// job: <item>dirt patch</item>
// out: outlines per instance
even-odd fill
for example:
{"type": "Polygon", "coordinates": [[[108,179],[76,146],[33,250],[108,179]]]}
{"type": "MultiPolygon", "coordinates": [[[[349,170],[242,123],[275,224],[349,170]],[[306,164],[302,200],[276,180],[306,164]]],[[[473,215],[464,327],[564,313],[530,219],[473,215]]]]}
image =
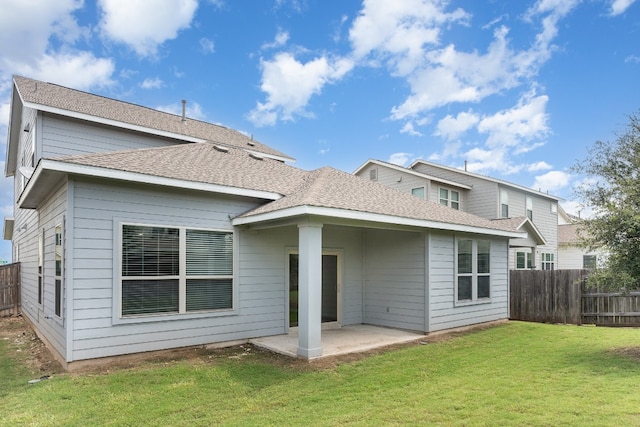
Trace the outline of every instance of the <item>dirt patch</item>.
{"type": "Polygon", "coordinates": [[[19,361],[31,371],[32,375],[37,377],[62,373],[64,370],[44,344],[36,335],[26,320],[19,316],[13,316],[0,319],[0,340],[9,341],[9,355],[19,361]]]}
{"type": "MultiPolygon", "coordinates": [[[[133,369],[142,369],[175,363],[212,364],[228,360],[241,360],[246,359],[294,370],[301,371],[333,369],[342,364],[352,363],[393,350],[440,342],[465,335],[469,333],[494,327],[505,323],[500,322],[480,325],[442,333],[431,334],[418,341],[388,346],[362,352],[321,358],[310,361],[288,357],[255,347],[249,344],[245,344],[222,348],[192,347],[113,357],[78,363],[72,370],[76,373],[108,373],[114,371],[133,369]]],[[[11,341],[10,354],[30,369],[35,377],[64,373],[64,370],[33,331],[28,322],[20,316],[0,318],[0,339],[11,341]]],[[[640,349],[637,356],[640,360],[640,349]]]]}
{"type": "Polygon", "coordinates": [[[614,354],[626,357],[633,359],[637,361],[640,361],[640,347],[622,347],[624,348],[619,348],[612,351],[614,354]]]}

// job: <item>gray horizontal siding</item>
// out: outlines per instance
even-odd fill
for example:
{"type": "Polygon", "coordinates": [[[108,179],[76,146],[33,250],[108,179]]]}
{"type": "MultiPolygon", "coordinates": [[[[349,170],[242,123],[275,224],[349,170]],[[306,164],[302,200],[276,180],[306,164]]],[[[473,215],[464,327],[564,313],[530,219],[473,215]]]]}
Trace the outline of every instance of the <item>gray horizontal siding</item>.
{"type": "Polygon", "coordinates": [[[401,232],[377,230],[367,230],[366,235],[365,306],[364,323],[413,330],[424,330],[425,318],[425,258],[424,235],[420,233],[401,232]]]}
{"type": "MultiPolygon", "coordinates": [[[[74,313],[73,360],[206,343],[280,333],[283,329],[283,287],[273,274],[265,274],[259,284],[250,283],[245,287],[243,274],[237,274],[238,297],[236,314],[185,319],[174,315],[147,323],[113,324],[114,293],[119,287],[113,269],[113,256],[118,256],[118,248],[113,247],[114,227],[121,221],[221,229],[232,229],[229,218],[256,206],[256,201],[225,196],[212,197],[203,193],[176,191],[154,187],[122,184],[118,186],[106,181],[79,180],[74,182],[74,313]]],[[[244,257],[241,249],[238,263],[249,272],[260,267],[243,265],[244,257]]],[[[243,232],[237,232],[236,238],[243,249],[243,232]]]]}
{"type": "Polygon", "coordinates": [[[432,232],[430,236],[429,258],[430,268],[430,281],[429,285],[430,293],[430,331],[434,331],[447,329],[507,318],[508,298],[508,276],[507,241],[503,239],[491,239],[491,302],[471,305],[455,306],[455,253],[454,234],[432,232]]]}
{"type": "Polygon", "coordinates": [[[130,149],[158,147],[181,143],[170,139],[150,136],[134,132],[96,124],[46,113],[41,113],[42,121],[41,125],[42,133],[42,157],[51,158],[90,153],[96,153],[130,149]]]}

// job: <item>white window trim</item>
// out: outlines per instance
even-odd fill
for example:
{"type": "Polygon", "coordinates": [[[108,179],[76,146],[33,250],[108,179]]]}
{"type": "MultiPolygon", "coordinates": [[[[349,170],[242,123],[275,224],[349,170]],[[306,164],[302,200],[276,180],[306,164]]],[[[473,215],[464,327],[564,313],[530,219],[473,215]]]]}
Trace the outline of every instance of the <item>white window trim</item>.
{"type": "Polygon", "coordinates": [[[45,286],[45,253],[44,249],[45,245],[45,232],[44,228],[39,229],[38,240],[37,281],[38,280],[37,286],[37,290],[38,294],[37,296],[36,303],[41,307],[43,307],[45,294],[44,290],[45,286]]]}
{"type": "Polygon", "coordinates": [[[454,307],[459,307],[484,304],[489,304],[492,302],[493,290],[493,270],[491,254],[492,253],[493,241],[486,239],[481,239],[463,236],[455,236],[454,255],[454,307]],[[477,259],[478,251],[477,246],[478,240],[484,240],[489,242],[490,248],[490,255],[489,260],[490,264],[489,273],[479,274],[482,276],[489,276],[490,285],[489,298],[483,298],[479,299],[477,296],[477,290],[478,283],[477,279],[479,275],[477,271],[477,259]],[[458,274],[458,244],[459,240],[472,240],[472,273],[468,273],[458,274]],[[458,300],[458,276],[472,276],[472,300],[458,300]]]}
{"type": "Polygon", "coordinates": [[[502,218],[508,218],[510,217],[509,210],[509,193],[507,189],[501,188],[499,190],[499,217],[502,218]],[[507,216],[503,215],[503,205],[506,205],[507,209],[506,215],[507,216]]]}
{"type": "Polygon", "coordinates": [[[529,265],[534,266],[533,258],[531,252],[521,251],[516,251],[515,268],[517,270],[530,270],[533,268],[531,267],[527,267],[528,264],[531,264],[529,265]],[[525,255],[525,267],[519,268],[517,264],[517,258],[520,253],[526,254],[525,255]],[[530,263],[526,263],[528,258],[529,262],[530,263]]]}
{"type": "Polygon", "coordinates": [[[545,252],[541,253],[541,269],[543,270],[547,270],[545,267],[546,264],[551,264],[553,268],[549,269],[550,270],[555,270],[557,269],[556,262],[555,253],[551,252],[545,252]],[[548,261],[545,259],[547,254],[548,255],[552,255],[551,256],[552,259],[548,261]]]}
{"type": "Polygon", "coordinates": [[[457,210],[461,210],[461,200],[460,191],[447,188],[443,187],[438,187],[438,203],[442,205],[442,206],[446,206],[452,209],[457,210]],[[447,192],[447,199],[442,198],[440,193],[443,190],[447,192]],[[458,200],[456,201],[452,200],[452,193],[458,194],[458,200]],[[458,207],[456,209],[451,205],[454,203],[458,203],[458,207]],[[446,204],[441,203],[446,200],[446,204]]]}
{"type": "Polygon", "coordinates": [[[415,196],[423,199],[427,199],[428,198],[426,186],[417,186],[419,187],[415,187],[411,188],[411,194],[415,196]],[[414,194],[413,191],[418,189],[422,189],[423,193],[423,196],[421,197],[414,194]]]}
{"type": "Polygon", "coordinates": [[[64,278],[65,268],[64,264],[65,260],[64,253],[64,228],[62,222],[54,226],[54,289],[53,295],[54,311],[53,310],[54,316],[58,319],[62,319],[64,315],[64,278]],[[60,275],[57,274],[56,265],[56,251],[58,246],[56,241],[58,233],[56,231],[59,226],[61,235],[60,248],[61,258],[60,275]],[[56,286],[55,282],[60,279],[60,301],[59,308],[56,304],[56,286]],[[60,315],[56,314],[56,309],[60,309],[60,315]]]}
{"type": "Polygon", "coordinates": [[[525,216],[529,218],[532,222],[533,220],[533,198],[530,196],[525,196],[525,216]]]}
{"type": "MultiPolygon", "coordinates": [[[[112,324],[144,323],[171,320],[183,320],[213,317],[235,316],[239,314],[238,293],[238,266],[239,234],[233,229],[212,228],[187,225],[177,225],[169,223],[142,223],[125,219],[114,219],[113,235],[114,249],[118,254],[113,259],[114,271],[118,271],[113,284],[114,296],[118,299],[113,302],[112,324]],[[180,276],[161,276],[167,279],[176,278],[180,280],[179,287],[179,313],[160,313],[122,316],[122,280],[127,277],[122,275],[122,229],[123,225],[151,227],[176,228],[181,230],[179,235],[181,240],[180,253],[180,276]],[[232,307],[228,309],[186,312],[186,257],[182,255],[186,245],[186,233],[181,231],[186,229],[212,231],[228,233],[232,233],[233,239],[233,275],[226,277],[232,279],[232,307]],[[183,238],[185,242],[184,248],[182,244],[183,238]]],[[[135,276],[139,279],[157,279],[158,277],[135,276]]],[[[191,279],[197,279],[202,276],[187,276],[191,279]]]]}

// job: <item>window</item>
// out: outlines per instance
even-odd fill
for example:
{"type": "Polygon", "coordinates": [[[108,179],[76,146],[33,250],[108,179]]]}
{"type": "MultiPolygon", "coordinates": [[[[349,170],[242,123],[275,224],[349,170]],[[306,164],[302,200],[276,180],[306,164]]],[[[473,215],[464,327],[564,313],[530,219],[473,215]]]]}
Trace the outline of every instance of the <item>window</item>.
{"type": "Polygon", "coordinates": [[[529,252],[517,252],[516,255],[516,269],[532,269],[531,253],[529,252]]]}
{"type": "Polygon", "coordinates": [[[440,204],[444,206],[448,206],[454,209],[459,210],[460,201],[459,192],[457,191],[440,188],[439,193],[439,198],[440,204]]]}
{"type": "Polygon", "coordinates": [[[412,195],[425,199],[425,187],[416,187],[418,188],[413,188],[411,191],[412,195]]]}
{"type": "Polygon", "coordinates": [[[526,197],[526,215],[532,222],[533,220],[533,201],[531,197],[527,196],[526,197]]]}
{"type": "Polygon", "coordinates": [[[457,302],[471,302],[490,298],[490,242],[486,240],[459,239],[457,242],[457,264],[456,268],[457,274],[457,302]]]}
{"type": "Polygon", "coordinates": [[[54,251],[55,263],[55,276],[54,299],[54,312],[56,316],[61,317],[62,315],[62,304],[63,300],[62,295],[63,289],[62,285],[63,275],[63,254],[62,239],[63,241],[62,232],[62,225],[57,225],[55,228],[55,247],[54,251]]]}
{"type": "Polygon", "coordinates": [[[597,256],[595,255],[583,255],[583,268],[586,269],[595,269],[597,266],[597,256]]]}
{"type": "Polygon", "coordinates": [[[556,203],[552,203],[551,206],[551,213],[557,213],[557,205],[556,203]]]}
{"type": "Polygon", "coordinates": [[[541,254],[542,262],[542,270],[554,270],[555,268],[555,254],[551,253],[543,253],[541,254]]]}
{"type": "Polygon", "coordinates": [[[500,192],[501,215],[502,218],[508,218],[509,216],[508,195],[508,191],[504,189],[501,189],[500,192]]]}
{"type": "Polygon", "coordinates": [[[121,293],[122,297],[121,310],[122,316],[129,316],[170,313],[181,313],[208,310],[231,309],[233,304],[233,232],[122,224],[122,272],[121,293]]]}
{"type": "Polygon", "coordinates": [[[44,229],[39,235],[38,240],[38,292],[37,296],[38,304],[42,304],[43,300],[44,270],[44,229]]]}
{"type": "Polygon", "coordinates": [[[451,207],[454,209],[459,210],[459,193],[456,191],[451,191],[451,207]]]}

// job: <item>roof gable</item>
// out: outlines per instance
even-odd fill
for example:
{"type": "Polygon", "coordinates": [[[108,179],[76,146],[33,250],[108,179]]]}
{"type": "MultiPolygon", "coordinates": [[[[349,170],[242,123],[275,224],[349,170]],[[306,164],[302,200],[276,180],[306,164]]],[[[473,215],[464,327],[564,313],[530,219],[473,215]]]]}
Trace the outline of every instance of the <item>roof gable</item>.
{"type": "Polygon", "coordinates": [[[420,159],[418,159],[411,164],[408,168],[413,170],[417,165],[422,164],[432,167],[441,169],[479,179],[499,184],[499,185],[508,187],[534,195],[554,200],[555,201],[563,200],[562,198],[555,196],[520,185],[503,180],[459,169],[430,162],[420,159]]]}
{"type": "Polygon", "coordinates": [[[176,115],[133,104],[53,84],[14,75],[14,86],[24,106],[40,110],[143,132],[193,142],[214,142],[258,153],[284,161],[293,161],[294,159],[235,130],[222,126],[176,115]]]}

